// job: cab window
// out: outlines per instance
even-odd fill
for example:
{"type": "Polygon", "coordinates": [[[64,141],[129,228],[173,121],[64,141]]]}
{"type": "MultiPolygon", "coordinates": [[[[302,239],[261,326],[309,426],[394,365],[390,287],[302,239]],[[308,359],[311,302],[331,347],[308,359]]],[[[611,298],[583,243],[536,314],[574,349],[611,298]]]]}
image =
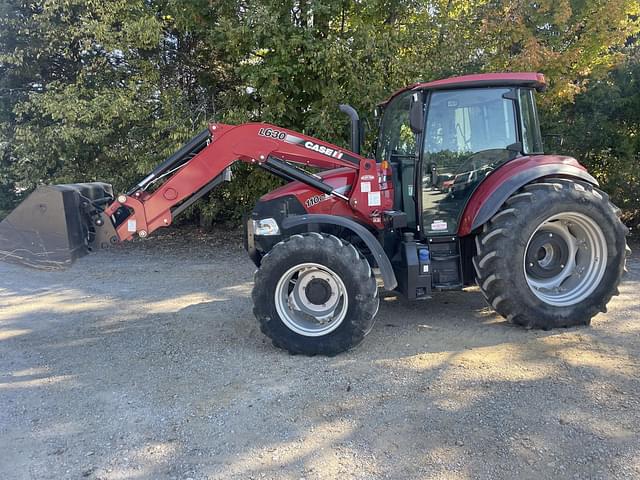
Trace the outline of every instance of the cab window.
{"type": "Polygon", "coordinates": [[[449,157],[461,158],[473,153],[488,150],[503,149],[517,141],[514,103],[502,97],[509,89],[471,89],[467,90],[434,93],[430,102],[425,141],[425,152],[429,155],[441,155],[446,153],[449,157]]]}
{"type": "Polygon", "coordinates": [[[392,100],[385,110],[380,128],[376,153],[376,161],[380,162],[384,160],[394,161],[394,157],[415,157],[417,151],[416,146],[416,138],[410,127],[409,120],[409,113],[411,97],[411,90],[401,94],[392,100]]]}
{"type": "Polygon", "coordinates": [[[517,154],[513,147],[518,141],[516,109],[514,101],[504,96],[512,90],[505,88],[477,88],[471,89],[434,92],[431,96],[426,123],[421,177],[422,183],[422,203],[424,232],[428,235],[445,234],[450,235],[457,231],[460,215],[469,197],[484,178],[500,165],[514,158],[517,154]]]}
{"type": "Polygon", "coordinates": [[[522,129],[523,151],[528,154],[543,153],[543,148],[542,141],[533,90],[529,89],[519,89],[519,99],[522,129]]]}

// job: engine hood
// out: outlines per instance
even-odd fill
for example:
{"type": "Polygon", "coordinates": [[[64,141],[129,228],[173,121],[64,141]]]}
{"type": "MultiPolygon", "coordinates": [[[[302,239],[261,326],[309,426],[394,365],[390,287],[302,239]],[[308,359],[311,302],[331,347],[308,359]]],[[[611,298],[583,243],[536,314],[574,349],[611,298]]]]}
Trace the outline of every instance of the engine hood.
{"type": "MultiPolygon", "coordinates": [[[[301,182],[293,181],[262,196],[259,201],[263,202],[270,201],[282,197],[292,195],[299,199],[303,205],[310,198],[324,194],[301,182]]],[[[341,194],[347,192],[355,181],[356,177],[356,170],[348,168],[338,168],[317,173],[324,182],[339,190],[341,194]]]]}

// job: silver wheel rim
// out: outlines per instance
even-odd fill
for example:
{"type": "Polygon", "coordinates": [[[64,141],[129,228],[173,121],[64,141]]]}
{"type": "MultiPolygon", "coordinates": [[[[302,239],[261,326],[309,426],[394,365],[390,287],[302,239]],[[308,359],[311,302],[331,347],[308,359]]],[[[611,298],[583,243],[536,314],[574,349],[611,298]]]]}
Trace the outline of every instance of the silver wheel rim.
{"type": "Polygon", "coordinates": [[[524,268],[527,284],[536,297],[550,305],[561,307],[574,305],[585,299],[597,288],[605,272],[607,261],[607,243],[601,228],[592,218],[578,212],[565,212],[550,217],[540,224],[528,241],[525,251],[524,268]]]}
{"type": "Polygon", "coordinates": [[[348,295],[344,284],[340,277],[330,269],[322,265],[314,263],[303,263],[290,268],[278,281],[275,291],[275,303],[276,309],[281,319],[289,329],[301,335],[312,337],[323,336],[335,330],[342,322],[346,315],[348,307],[348,295]]]}

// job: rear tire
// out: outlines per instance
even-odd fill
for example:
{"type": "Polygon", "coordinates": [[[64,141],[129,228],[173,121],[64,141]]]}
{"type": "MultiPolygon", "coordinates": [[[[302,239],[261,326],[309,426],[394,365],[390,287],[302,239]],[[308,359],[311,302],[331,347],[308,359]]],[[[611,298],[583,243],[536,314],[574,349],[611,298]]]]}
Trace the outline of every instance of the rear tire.
{"type": "Polygon", "coordinates": [[[372,328],[379,304],[376,281],[368,263],[352,245],[332,235],[315,233],[294,235],[274,246],[270,252],[263,257],[260,269],[256,272],[253,292],[254,312],[263,333],[272,339],[274,346],[295,354],[332,356],[350,349],[359,344],[372,328]]]}
{"type": "Polygon", "coordinates": [[[627,230],[618,217],[619,210],[609,202],[607,195],[589,184],[562,179],[549,179],[542,183],[529,184],[512,196],[485,226],[476,239],[477,254],[473,259],[477,283],[489,304],[500,314],[513,323],[529,328],[547,329],[588,324],[598,312],[606,312],[606,306],[614,294],[618,295],[618,287],[624,268],[627,230]]]}

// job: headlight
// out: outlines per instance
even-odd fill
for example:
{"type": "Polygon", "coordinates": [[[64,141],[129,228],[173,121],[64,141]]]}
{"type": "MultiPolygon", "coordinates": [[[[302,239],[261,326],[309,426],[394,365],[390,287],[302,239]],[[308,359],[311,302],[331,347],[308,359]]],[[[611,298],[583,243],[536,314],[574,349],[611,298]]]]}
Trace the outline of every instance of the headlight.
{"type": "Polygon", "coordinates": [[[262,236],[279,235],[280,233],[279,227],[275,219],[271,218],[264,218],[266,219],[254,220],[253,225],[254,234],[262,236]]]}

